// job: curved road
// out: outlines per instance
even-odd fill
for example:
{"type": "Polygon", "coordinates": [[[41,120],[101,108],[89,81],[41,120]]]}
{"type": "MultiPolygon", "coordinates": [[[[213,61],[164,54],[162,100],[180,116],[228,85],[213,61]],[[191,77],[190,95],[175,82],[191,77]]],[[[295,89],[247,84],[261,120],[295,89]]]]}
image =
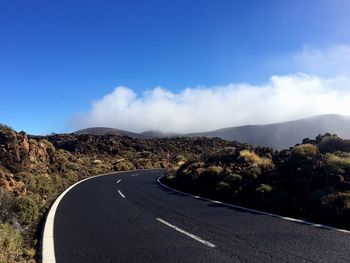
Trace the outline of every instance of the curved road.
{"type": "Polygon", "coordinates": [[[98,177],[85,181],[72,188],[59,203],[54,220],[54,244],[56,262],[177,262],[324,262],[350,262],[350,234],[315,227],[255,213],[240,210],[220,204],[198,199],[171,191],[160,185],[156,180],[165,170],[145,170],[120,173],[98,177]]]}

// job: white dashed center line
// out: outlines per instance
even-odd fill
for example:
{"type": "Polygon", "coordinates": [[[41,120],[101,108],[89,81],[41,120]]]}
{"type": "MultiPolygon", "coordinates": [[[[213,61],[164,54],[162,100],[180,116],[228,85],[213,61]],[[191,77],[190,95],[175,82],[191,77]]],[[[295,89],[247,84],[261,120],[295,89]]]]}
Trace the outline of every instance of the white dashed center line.
{"type": "Polygon", "coordinates": [[[126,198],[126,196],[119,190],[117,190],[119,194],[122,198],[126,198]]]}
{"type": "Polygon", "coordinates": [[[118,185],[122,180],[123,179],[119,179],[117,182],[118,185]]]}
{"type": "Polygon", "coordinates": [[[156,218],[156,220],[168,226],[181,233],[186,235],[191,238],[192,238],[201,243],[212,248],[214,248],[217,246],[213,244],[205,240],[204,240],[197,236],[186,231],[182,229],[177,227],[177,226],[171,224],[164,220],[160,218],[156,218]]]}

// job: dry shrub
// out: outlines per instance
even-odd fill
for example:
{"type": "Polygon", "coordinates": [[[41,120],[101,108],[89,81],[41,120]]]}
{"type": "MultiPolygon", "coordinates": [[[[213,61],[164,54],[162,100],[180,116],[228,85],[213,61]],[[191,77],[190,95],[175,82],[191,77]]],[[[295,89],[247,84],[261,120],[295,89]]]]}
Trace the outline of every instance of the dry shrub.
{"type": "Polygon", "coordinates": [[[350,169],[350,154],[348,153],[338,153],[334,154],[326,154],[327,164],[338,167],[342,169],[350,169]]]}
{"type": "Polygon", "coordinates": [[[22,253],[22,246],[23,240],[21,235],[19,231],[17,230],[12,226],[8,224],[4,224],[0,223],[0,262],[20,262],[22,253]]]}
{"type": "Polygon", "coordinates": [[[291,153],[292,160],[299,161],[307,161],[313,159],[315,156],[319,154],[319,150],[317,146],[312,144],[304,144],[294,147],[291,153]]]}
{"type": "Polygon", "coordinates": [[[240,157],[244,158],[246,162],[247,162],[252,165],[255,165],[264,170],[270,169],[273,168],[273,163],[271,159],[270,158],[262,157],[258,156],[254,151],[248,150],[247,149],[245,150],[240,151],[240,157]]]}

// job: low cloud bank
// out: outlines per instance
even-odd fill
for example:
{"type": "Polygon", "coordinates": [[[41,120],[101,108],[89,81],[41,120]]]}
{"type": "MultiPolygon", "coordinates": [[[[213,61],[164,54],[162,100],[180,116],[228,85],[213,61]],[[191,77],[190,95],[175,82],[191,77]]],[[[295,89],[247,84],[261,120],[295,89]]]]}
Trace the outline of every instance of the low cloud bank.
{"type": "Polygon", "coordinates": [[[316,72],[307,74],[302,73],[278,76],[272,76],[265,85],[252,85],[244,83],[235,83],[223,86],[188,88],[176,93],[161,87],[157,87],[142,94],[136,94],[131,88],[119,86],[110,93],[94,102],[90,111],[76,116],[71,120],[72,126],[76,129],[95,126],[113,127],[138,132],[149,130],[184,133],[190,132],[207,131],[222,128],[250,124],[263,124],[291,120],[321,114],[334,113],[346,115],[350,115],[350,78],[346,77],[350,64],[350,47],[340,46],[322,53],[320,50],[305,50],[295,57],[301,68],[308,72],[316,72]],[[332,65],[332,76],[322,77],[322,69],[326,69],[328,64],[332,65]]]}

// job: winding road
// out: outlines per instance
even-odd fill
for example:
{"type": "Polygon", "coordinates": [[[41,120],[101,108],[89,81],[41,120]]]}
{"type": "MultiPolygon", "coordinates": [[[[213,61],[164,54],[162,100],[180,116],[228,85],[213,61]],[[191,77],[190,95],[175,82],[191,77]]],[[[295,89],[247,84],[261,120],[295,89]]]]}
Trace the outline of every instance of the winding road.
{"type": "MultiPolygon", "coordinates": [[[[175,192],[160,185],[157,180],[166,170],[144,170],[119,173],[92,178],[78,184],[67,192],[60,201],[54,214],[52,241],[54,245],[53,258],[43,258],[44,262],[147,262],[260,262],[350,262],[350,234],[290,221],[250,211],[245,211],[219,203],[192,197],[175,192]]],[[[50,237],[43,240],[45,246],[50,237]]]]}

